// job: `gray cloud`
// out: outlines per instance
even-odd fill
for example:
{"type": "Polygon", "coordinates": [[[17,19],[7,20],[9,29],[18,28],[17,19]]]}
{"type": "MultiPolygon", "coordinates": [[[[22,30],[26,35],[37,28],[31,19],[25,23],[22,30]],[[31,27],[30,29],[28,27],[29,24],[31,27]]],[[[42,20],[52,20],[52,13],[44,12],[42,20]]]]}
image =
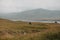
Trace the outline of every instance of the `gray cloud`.
{"type": "Polygon", "coordinates": [[[0,12],[17,12],[27,10],[32,9],[41,8],[53,10],[60,10],[60,0],[0,0],[0,12]]]}

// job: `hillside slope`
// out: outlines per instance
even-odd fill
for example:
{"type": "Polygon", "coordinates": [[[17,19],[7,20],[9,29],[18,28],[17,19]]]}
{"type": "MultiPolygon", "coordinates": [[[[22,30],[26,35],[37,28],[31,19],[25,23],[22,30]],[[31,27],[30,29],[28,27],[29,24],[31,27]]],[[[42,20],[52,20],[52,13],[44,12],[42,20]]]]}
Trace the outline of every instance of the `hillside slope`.
{"type": "Polygon", "coordinates": [[[38,20],[42,18],[44,19],[48,18],[46,19],[50,18],[52,20],[51,18],[55,18],[54,19],[58,18],[60,21],[60,10],[53,10],[41,9],[34,9],[32,10],[25,11],[21,12],[18,12],[6,14],[1,14],[0,16],[3,18],[5,18],[17,20],[33,20],[38,19],[38,20]]]}

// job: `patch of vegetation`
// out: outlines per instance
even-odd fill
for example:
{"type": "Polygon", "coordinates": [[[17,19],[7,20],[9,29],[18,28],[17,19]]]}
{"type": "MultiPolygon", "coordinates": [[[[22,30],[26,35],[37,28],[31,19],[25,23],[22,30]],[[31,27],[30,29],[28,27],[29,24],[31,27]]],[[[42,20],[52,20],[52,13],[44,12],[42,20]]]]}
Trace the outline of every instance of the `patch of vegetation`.
{"type": "Polygon", "coordinates": [[[60,40],[60,32],[56,33],[48,33],[47,35],[47,39],[50,40],[60,40]]]}

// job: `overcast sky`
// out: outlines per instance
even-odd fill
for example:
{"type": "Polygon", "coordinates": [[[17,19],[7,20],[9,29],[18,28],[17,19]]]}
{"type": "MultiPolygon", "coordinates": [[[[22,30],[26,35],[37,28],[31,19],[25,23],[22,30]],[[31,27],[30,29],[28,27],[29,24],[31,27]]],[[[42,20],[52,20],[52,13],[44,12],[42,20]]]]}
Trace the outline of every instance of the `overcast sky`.
{"type": "Polygon", "coordinates": [[[41,8],[53,10],[60,10],[60,0],[0,0],[0,12],[5,12],[3,13],[12,12],[20,12],[25,10],[29,10],[34,9],[41,8]]]}

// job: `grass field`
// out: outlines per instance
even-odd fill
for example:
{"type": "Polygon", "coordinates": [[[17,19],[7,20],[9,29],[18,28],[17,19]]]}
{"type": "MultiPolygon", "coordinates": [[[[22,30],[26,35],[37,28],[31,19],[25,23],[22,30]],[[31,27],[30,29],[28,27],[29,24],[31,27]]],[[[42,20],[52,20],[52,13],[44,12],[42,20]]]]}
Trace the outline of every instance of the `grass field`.
{"type": "Polygon", "coordinates": [[[60,40],[60,24],[56,23],[44,23],[36,22],[32,22],[32,24],[29,24],[29,22],[17,21],[12,21],[5,19],[0,19],[0,40],[60,40]]]}

